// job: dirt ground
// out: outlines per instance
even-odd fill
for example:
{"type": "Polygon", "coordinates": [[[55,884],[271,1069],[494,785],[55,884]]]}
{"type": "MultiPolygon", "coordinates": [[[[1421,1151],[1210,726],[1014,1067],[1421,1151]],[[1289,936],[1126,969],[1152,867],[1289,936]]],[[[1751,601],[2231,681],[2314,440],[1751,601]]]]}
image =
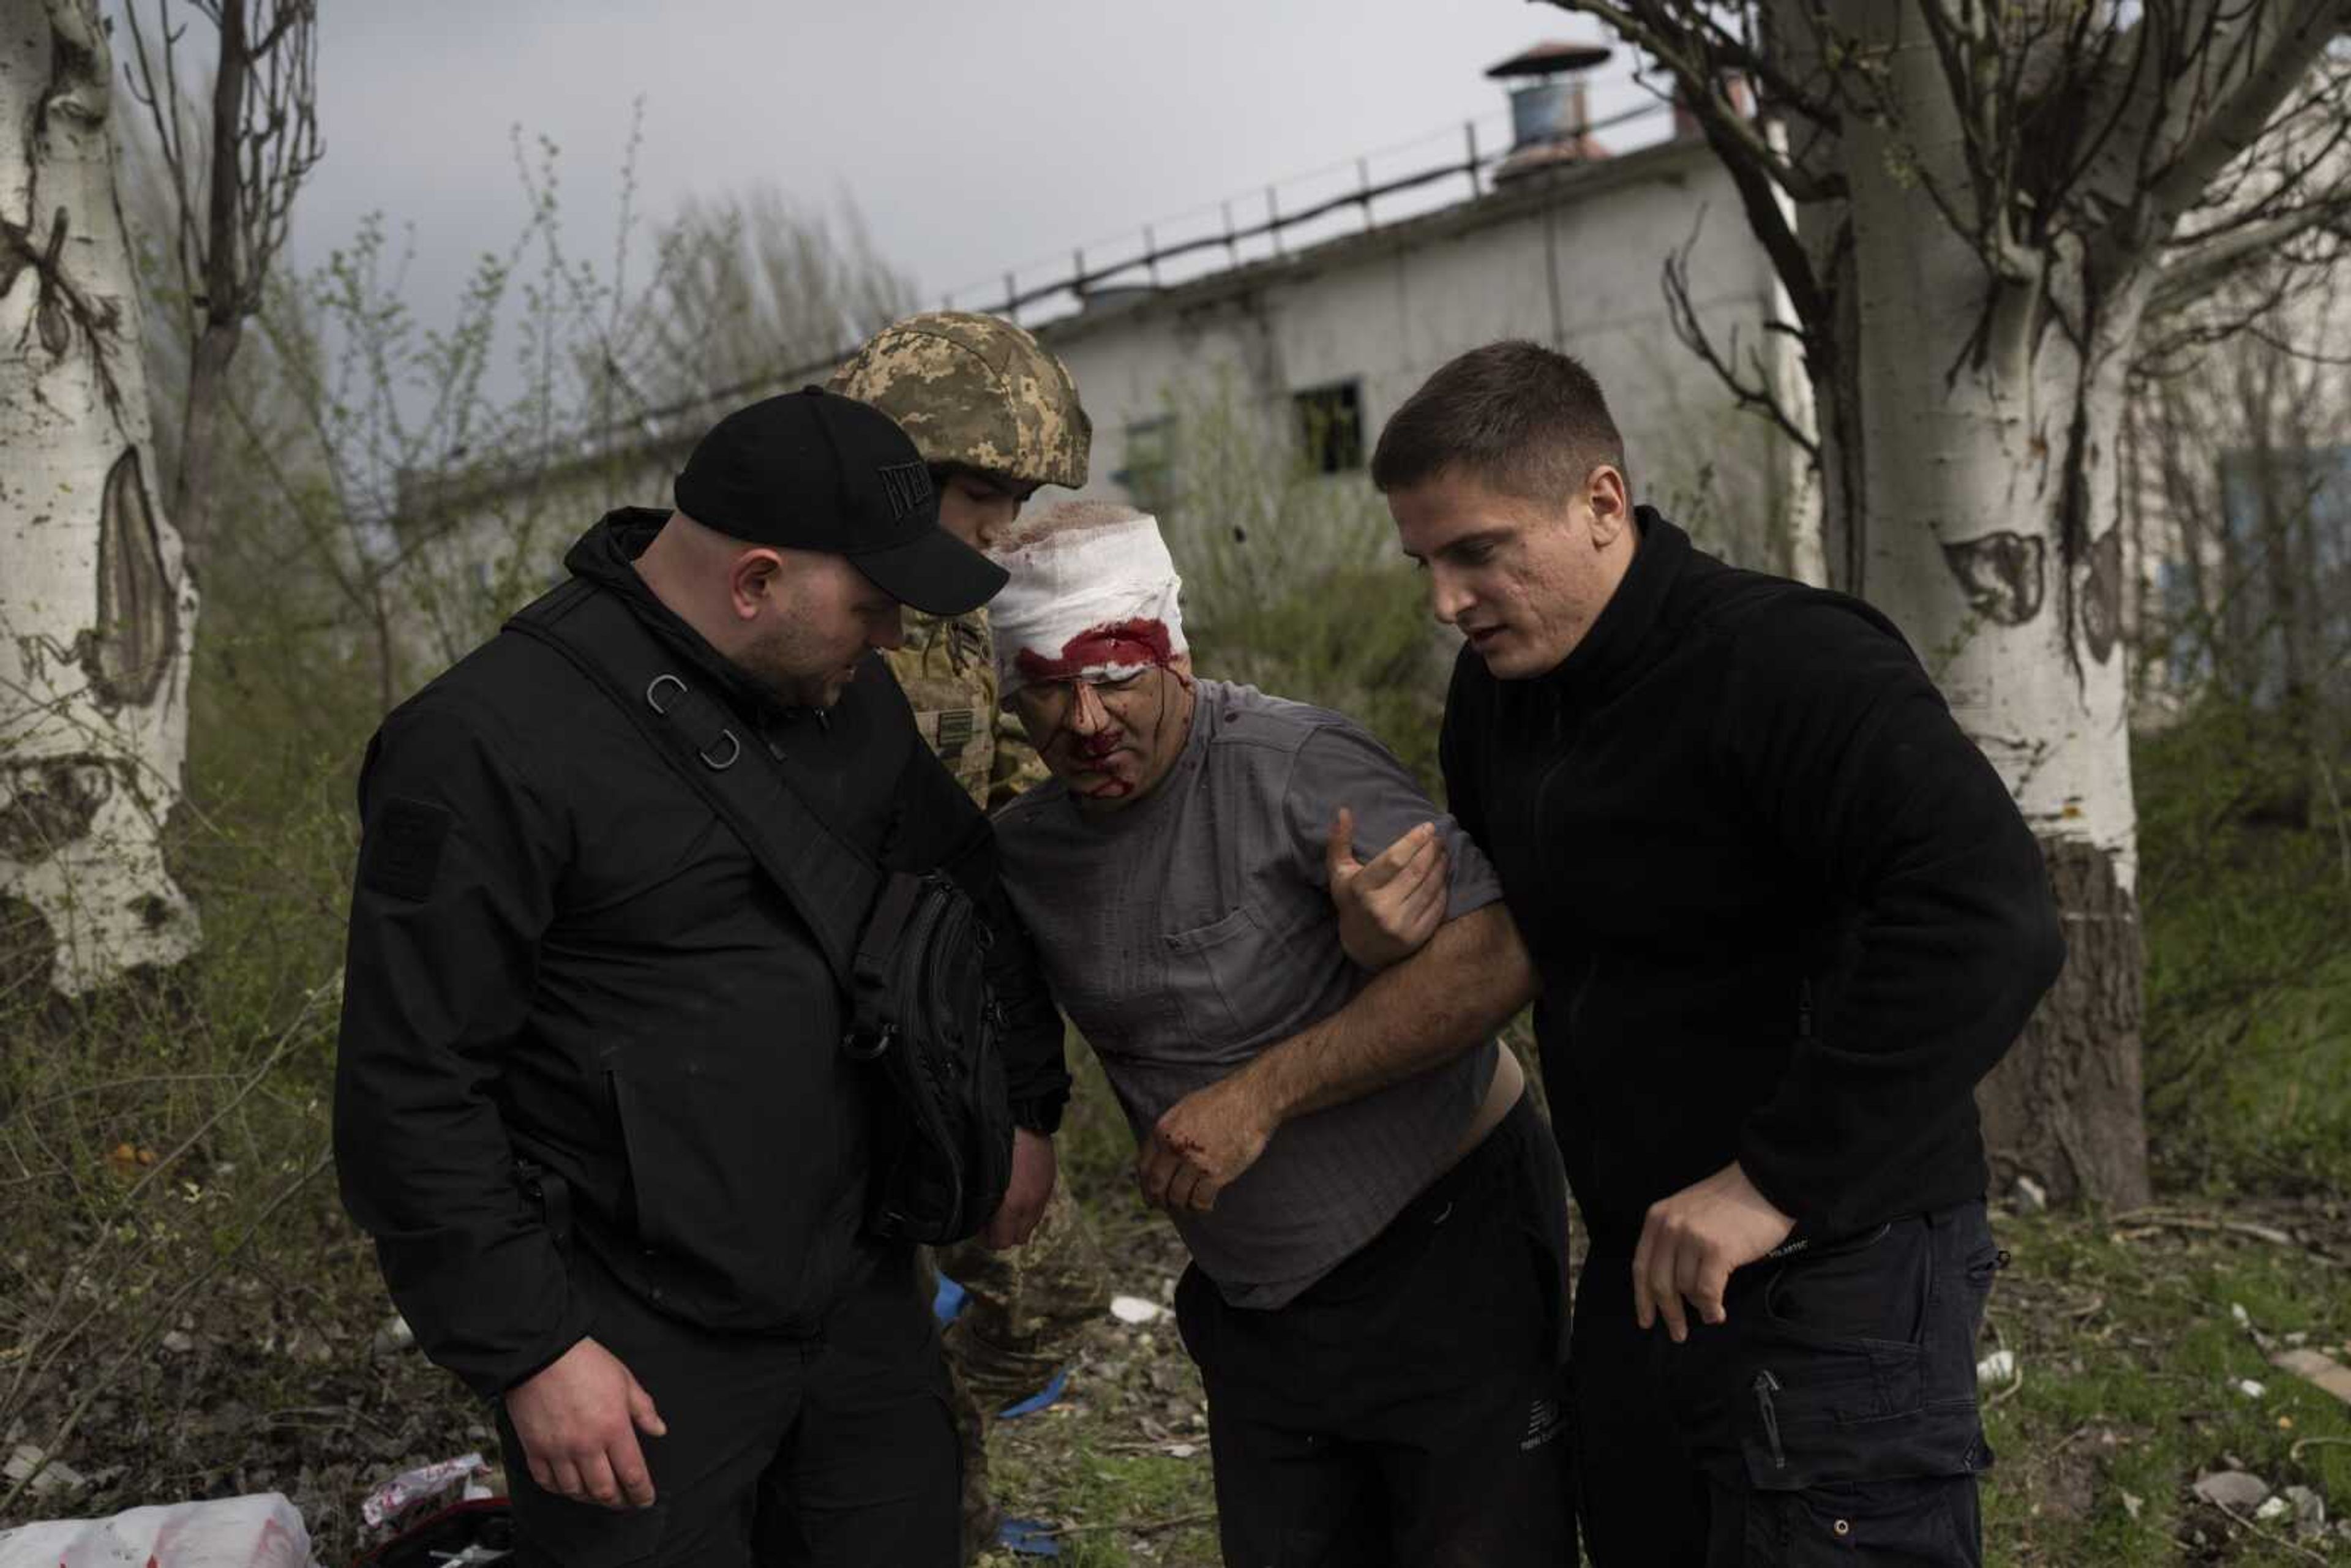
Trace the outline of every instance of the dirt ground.
{"type": "MultiPolygon", "coordinates": [[[[2001,1460],[1985,1490],[1991,1561],[2013,1564],[2351,1563],[2341,1511],[2351,1507],[2351,1406],[2270,1363],[2287,1348],[2316,1349],[2351,1364],[2351,1214],[2339,1200],[2316,1198],[2220,1207],[2173,1204],[2133,1217],[2003,1216],[1999,1230],[2014,1260],[1998,1287],[1983,1345],[2013,1352],[2022,1375],[1986,1383],[1987,1419],[2001,1460]],[[2316,1532],[2281,1514],[2222,1509],[2197,1496],[2199,1479],[2231,1468],[2256,1474],[2281,1497],[2291,1485],[2322,1499],[2328,1523],[2316,1532]]],[[[371,1486],[407,1467],[475,1449],[496,1456],[486,1411],[413,1350],[392,1345],[371,1255],[357,1239],[323,1235],[314,1250],[252,1259],[87,1406],[57,1458],[70,1471],[17,1517],[94,1516],[145,1501],[282,1490],[303,1510],[323,1564],[347,1564],[366,1542],[357,1506],[371,1486]]],[[[1061,1401],[1040,1413],[998,1424],[990,1440],[997,1494],[1009,1515],[1031,1522],[1066,1564],[1200,1567],[1215,1563],[1214,1503],[1203,1395],[1168,1316],[1134,1325],[1106,1316],[1089,1330],[1061,1401]]],[[[1184,1258],[1170,1228],[1124,1196],[1095,1215],[1116,1291],[1166,1306],[1184,1258]]],[[[39,1394],[0,1452],[41,1443],[95,1383],[103,1364],[35,1366],[0,1347],[0,1380],[26,1376],[39,1394]]],[[[30,1290],[20,1252],[8,1287],[30,1290]]]]}

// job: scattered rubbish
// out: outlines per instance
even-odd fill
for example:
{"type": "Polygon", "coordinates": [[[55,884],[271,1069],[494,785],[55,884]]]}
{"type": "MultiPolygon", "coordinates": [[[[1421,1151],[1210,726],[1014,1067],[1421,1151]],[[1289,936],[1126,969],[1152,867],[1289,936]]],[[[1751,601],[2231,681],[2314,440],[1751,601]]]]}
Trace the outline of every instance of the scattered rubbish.
{"type": "Polygon", "coordinates": [[[1194,1457],[1198,1451],[1197,1445],[1186,1442],[1179,1442],[1170,1446],[1165,1451],[1168,1456],[1179,1459],[1185,1459],[1194,1457]]]}
{"type": "Polygon", "coordinates": [[[2270,1488],[2258,1477],[2241,1470],[2221,1470],[2208,1474],[2197,1479],[2192,1489],[2196,1496],[2207,1502],[2227,1511],[2244,1511],[2256,1508],[2270,1496],[2270,1488]]]}
{"type": "Polygon", "coordinates": [[[2139,1519],[2145,1505],[2144,1499],[2125,1490],[2120,1495],[2122,1504],[2128,1518],[2135,1521],[2139,1519]]]}
{"type": "Polygon", "coordinates": [[[1001,1409],[998,1414],[998,1419],[1014,1419],[1029,1415],[1045,1408],[1059,1400],[1066,1391],[1068,1380],[1067,1368],[1058,1372],[1044,1389],[1001,1409]]]}
{"type": "Polygon", "coordinates": [[[2263,1397],[2267,1393],[2266,1385],[2259,1381],[2247,1378],[2236,1380],[2232,1385],[2236,1392],[2248,1398],[2258,1399],[2263,1397]]]}
{"type": "Polygon", "coordinates": [[[51,1460],[44,1467],[45,1452],[32,1444],[19,1444],[12,1450],[5,1463],[0,1463],[0,1475],[12,1483],[23,1482],[31,1478],[27,1490],[35,1497],[80,1490],[87,1483],[83,1476],[60,1461],[51,1460]]]}
{"type": "Polygon", "coordinates": [[[2294,1348],[2272,1357],[2273,1364],[2306,1381],[2347,1404],[2351,1404],[2351,1370],[2324,1352],[2306,1348],[2294,1348]]]}
{"type": "Polygon", "coordinates": [[[489,1496],[487,1487],[479,1483],[489,1469],[480,1453],[475,1452],[404,1471],[373,1490],[361,1503],[360,1514],[367,1526],[378,1529],[421,1503],[456,1493],[461,1500],[489,1496]]]}
{"type": "Polygon", "coordinates": [[[1041,1521],[1030,1519],[1006,1517],[999,1521],[997,1539],[998,1546],[1020,1556],[1051,1559],[1058,1559],[1061,1553],[1060,1542],[1051,1526],[1041,1521]]]}
{"type": "Polygon", "coordinates": [[[0,1532],[0,1568],[117,1568],[125,1563],[235,1563],[240,1568],[310,1568],[310,1543],[299,1512],[286,1496],[274,1492],[229,1499],[141,1507],[105,1519],[40,1521],[0,1532]]]}
{"type": "Polygon", "coordinates": [[[1134,1325],[1150,1323],[1165,1315],[1165,1309],[1144,1298],[1129,1295],[1114,1295],[1109,1307],[1113,1315],[1120,1322],[1134,1325]]]}
{"type": "Polygon", "coordinates": [[[488,1564],[510,1563],[515,1554],[516,1531],[509,1501],[502,1497],[458,1502],[407,1527],[359,1559],[356,1568],[485,1568],[488,1564]]]}
{"type": "Polygon", "coordinates": [[[2049,1207],[2046,1188],[2028,1176],[2019,1176],[2014,1185],[2012,1196],[2015,1207],[2022,1213],[2032,1214],[2043,1212],[2049,1207]]]}
{"type": "Polygon", "coordinates": [[[2005,1384],[2014,1380],[2017,1369],[2017,1355],[2012,1350],[2001,1349],[1991,1353],[1979,1362],[1976,1370],[1979,1382],[1996,1385],[2005,1384]]]}
{"type": "Polygon", "coordinates": [[[415,1341],[413,1329],[402,1315],[395,1313],[384,1322],[374,1333],[371,1343],[372,1352],[378,1355],[392,1354],[413,1347],[415,1341]]]}
{"type": "Polygon", "coordinates": [[[2281,1519],[2292,1511],[2293,1504],[2283,1496],[2273,1495],[2262,1502],[2254,1511],[2253,1518],[2265,1522],[2281,1519]]]}
{"type": "Polygon", "coordinates": [[[2229,1307],[2232,1319],[2240,1328],[2250,1330],[2252,1326],[2250,1315],[2246,1308],[2241,1303],[2232,1302],[2229,1307]]]}
{"type": "Polygon", "coordinates": [[[935,1319],[943,1326],[954,1321],[960,1313],[967,1299],[967,1291],[959,1283],[942,1273],[937,1276],[933,1305],[935,1319]]]}
{"type": "Polygon", "coordinates": [[[183,1354],[194,1349],[194,1342],[188,1333],[175,1329],[163,1333],[160,1342],[161,1348],[168,1354],[183,1354]]]}

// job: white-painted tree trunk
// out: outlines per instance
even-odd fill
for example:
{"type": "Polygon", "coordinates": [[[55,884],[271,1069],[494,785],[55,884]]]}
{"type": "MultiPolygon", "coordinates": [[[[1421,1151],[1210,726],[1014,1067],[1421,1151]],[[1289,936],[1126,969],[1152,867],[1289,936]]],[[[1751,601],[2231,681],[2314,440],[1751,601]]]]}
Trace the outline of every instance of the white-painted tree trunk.
{"type": "MultiPolygon", "coordinates": [[[[2057,256],[2042,284],[1996,280],[1969,242],[1935,206],[1915,171],[1964,188],[1948,90],[1915,26],[1891,65],[1907,111],[1898,154],[1883,131],[1856,118],[1844,131],[1856,297],[1852,339],[1865,540],[1853,589],[1896,620],[1937,679],[1960,725],[2001,774],[2048,857],[2070,944],[2069,969],[1981,1097],[1995,1165],[2031,1173],[2058,1192],[2126,1205],[2147,1196],[2139,1053],[2141,949],[2135,896],[2137,819],[2130,768],[2118,472],[2127,366],[2145,284],[2128,285],[2090,308],[2079,255],[2057,256]],[[2084,332],[2053,324],[2043,306],[2053,299],[2084,332]]],[[[1854,12],[1876,0],[1844,0],[1857,29],[1886,24],[1890,6],[1865,19],[1854,12]]]]}
{"type": "Polygon", "coordinates": [[[2124,888],[2134,883],[2136,823],[2126,748],[2125,660],[2118,644],[2117,439],[2125,401],[2120,355],[2090,368],[2053,332],[2032,351],[2009,302],[1994,308],[1992,339],[1974,363],[1969,347],[1985,301],[1983,268],[1955,234],[1872,213],[1865,183],[1855,202],[1861,408],[1868,533],[1860,591],[1905,626],[1967,729],[2001,771],[2037,834],[2085,841],[2113,856],[2124,888]],[[2067,484],[2077,484],[2075,543],[2067,542],[2067,484]]]}
{"type": "Polygon", "coordinates": [[[139,336],[134,267],[116,192],[111,54],[93,0],[0,0],[0,888],[38,912],[54,944],[51,983],[65,994],[81,993],[141,967],[173,964],[195,950],[199,923],[162,862],[163,825],[181,797],[188,713],[186,693],[197,602],[177,535],[162,514],[139,336]]]}

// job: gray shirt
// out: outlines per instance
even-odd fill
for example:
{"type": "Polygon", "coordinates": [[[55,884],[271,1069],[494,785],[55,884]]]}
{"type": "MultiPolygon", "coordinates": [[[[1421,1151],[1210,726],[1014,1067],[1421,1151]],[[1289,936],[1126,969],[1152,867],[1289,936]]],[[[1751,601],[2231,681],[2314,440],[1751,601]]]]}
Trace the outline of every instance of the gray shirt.
{"type": "MultiPolygon", "coordinates": [[[[1449,919],[1500,899],[1499,881],[1474,842],[1434,806],[1395,757],[1343,716],[1203,679],[1186,749],[1155,790],[1118,810],[1085,816],[1058,780],[1028,791],[995,817],[1005,886],[1035,937],[1061,1003],[1098,1055],[1139,1141],[1175,1103],[1347,1004],[1373,977],[1344,955],[1328,892],[1324,843],[1338,808],[1354,811],[1356,854],[1366,861],[1419,822],[1436,821],[1450,857],[1449,919]]],[[[1410,1081],[1284,1124],[1252,1167],[1221,1193],[1212,1212],[1179,1214],[1176,1221],[1196,1260],[1234,1306],[1268,1309],[1286,1303],[1372,1238],[1452,1161],[1489,1087],[1499,1049],[1490,1041],[1410,1081]]]]}

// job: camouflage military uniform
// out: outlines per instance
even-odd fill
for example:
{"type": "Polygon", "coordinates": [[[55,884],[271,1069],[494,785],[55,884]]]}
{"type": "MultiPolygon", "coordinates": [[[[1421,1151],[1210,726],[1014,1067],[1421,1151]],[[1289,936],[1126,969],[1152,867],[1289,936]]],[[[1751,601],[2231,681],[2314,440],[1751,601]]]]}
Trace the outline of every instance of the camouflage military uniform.
{"type": "Polygon", "coordinates": [[[886,656],[914,710],[919,732],[983,810],[991,810],[1048,777],[1044,767],[1012,717],[999,710],[987,612],[984,608],[958,617],[942,618],[909,612],[905,618],[905,644],[886,656]]]}
{"type": "MultiPolygon", "coordinates": [[[[881,408],[903,426],[935,469],[958,465],[1020,485],[1083,486],[1092,429],[1065,367],[1017,326],[969,313],[934,312],[910,318],[881,331],[833,377],[831,389],[881,408]]],[[[1098,1244],[1065,1186],[1059,1185],[1029,1242],[1001,1254],[970,1242],[941,1253],[935,1262],[967,1291],[964,1311],[945,1337],[965,1456],[965,1561],[993,1542],[997,1516],[987,1496],[985,1437],[994,1412],[1042,1389],[1074,1356],[1081,1330],[1107,1309],[1108,1283],[1098,1244]]],[[[945,619],[907,612],[904,645],[887,657],[915,713],[919,731],[984,810],[992,810],[1047,776],[1014,720],[999,711],[990,633],[985,612],[945,619]]]]}

